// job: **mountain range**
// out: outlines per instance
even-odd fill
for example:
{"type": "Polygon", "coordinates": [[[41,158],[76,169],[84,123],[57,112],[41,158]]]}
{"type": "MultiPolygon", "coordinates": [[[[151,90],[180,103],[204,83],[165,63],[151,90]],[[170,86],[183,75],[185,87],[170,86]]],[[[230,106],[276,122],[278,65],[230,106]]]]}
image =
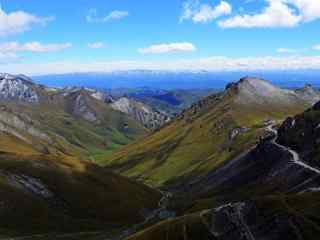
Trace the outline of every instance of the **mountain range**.
{"type": "Polygon", "coordinates": [[[235,83],[228,84],[224,91],[208,96],[180,113],[172,122],[150,136],[120,149],[103,161],[108,166],[124,175],[137,178],[156,186],[183,181],[190,181],[221,165],[225,162],[245,152],[256,144],[256,142],[264,132],[265,123],[271,119],[275,121],[280,121],[287,117],[301,112],[319,100],[320,96],[318,91],[313,89],[309,86],[295,90],[287,90],[276,87],[266,81],[254,78],[244,78],[235,83]]]}
{"type": "MultiPolygon", "coordinates": [[[[95,161],[103,154],[129,142],[160,126],[170,119],[167,114],[155,110],[145,104],[136,101],[132,99],[127,99],[123,102],[125,98],[115,99],[110,95],[96,90],[86,88],[70,87],[62,89],[51,88],[36,84],[30,79],[24,76],[18,76],[7,74],[1,74],[0,79],[0,95],[2,112],[0,118],[0,125],[2,130],[9,134],[13,135],[29,147],[32,152],[49,153],[61,153],[88,157],[95,161]]],[[[2,148],[6,148],[5,144],[2,148]]]]}
{"type": "Polygon", "coordinates": [[[135,69],[137,70],[107,72],[85,73],[53,74],[49,75],[35,76],[33,78],[36,82],[53,87],[84,86],[91,88],[95,88],[104,90],[108,89],[131,88],[129,89],[143,88],[145,87],[155,89],[169,90],[182,89],[186,90],[197,89],[208,89],[223,90],[224,86],[235,79],[239,79],[244,76],[255,76],[267,79],[277,86],[288,88],[297,88],[302,87],[307,82],[318,88],[320,87],[319,82],[320,72],[317,70],[293,70],[287,71],[283,70],[267,71],[221,71],[223,72],[201,70],[193,71],[171,71],[151,70],[135,69]]]}
{"type": "MultiPolygon", "coordinates": [[[[288,118],[283,122],[273,117],[265,121],[261,129],[264,133],[255,144],[243,152],[217,166],[212,168],[207,173],[188,182],[180,180],[175,184],[167,187],[174,194],[170,208],[175,210],[178,216],[171,218],[131,236],[129,240],[162,239],[220,239],[224,240],[249,239],[317,239],[320,233],[318,227],[320,222],[318,216],[320,208],[319,201],[319,183],[320,171],[318,163],[318,124],[319,102],[302,113],[288,118]]],[[[287,106],[301,101],[301,91],[290,91],[274,88],[266,82],[254,79],[242,79],[237,83],[229,85],[227,89],[234,93],[238,104],[248,103],[252,107],[267,103],[269,107],[275,100],[284,100],[283,104],[287,106]],[[254,93],[256,100],[252,102],[254,93]],[[248,96],[247,89],[251,90],[248,96]]],[[[309,86],[304,90],[309,91],[309,86]]]]}
{"type": "Polygon", "coordinates": [[[295,89],[283,89],[263,79],[248,77],[227,84],[224,90],[160,90],[148,89],[112,91],[70,86],[63,88],[50,87],[36,83],[31,79],[23,75],[0,74],[0,239],[89,239],[93,240],[112,239],[140,240],[155,239],[159,240],[198,239],[244,240],[317,239],[320,234],[319,204],[320,172],[319,156],[320,120],[320,92],[310,85],[295,89]]]}

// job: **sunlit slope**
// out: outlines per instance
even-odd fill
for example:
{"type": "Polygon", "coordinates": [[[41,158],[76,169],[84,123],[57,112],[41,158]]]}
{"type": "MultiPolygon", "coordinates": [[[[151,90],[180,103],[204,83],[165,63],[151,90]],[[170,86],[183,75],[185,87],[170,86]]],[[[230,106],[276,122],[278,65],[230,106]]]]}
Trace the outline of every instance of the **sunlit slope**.
{"type": "Polygon", "coordinates": [[[98,166],[69,157],[58,157],[46,155],[20,155],[5,153],[0,153],[0,235],[22,235],[54,233],[81,232],[101,230],[102,231],[112,231],[144,221],[143,212],[147,212],[158,207],[158,202],[161,197],[159,193],[145,186],[116,175],[98,166]]]}
{"type": "Polygon", "coordinates": [[[1,102],[0,125],[1,131],[9,135],[13,135],[31,147],[35,151],[40,153],[63,154],[72,155],[93,160],[98,160],[100,155],[104,155],[118,147],[124,145],[145,134],[147,130],[134,120],[124,114],[114,110],[103,102],[93,98],[86,91],[79,91],[63,97],[57,94],[49,93],[46,99],[36,104],[24,103],[19,101],[1,102]]]}
{"type": "Polygon", "coordinates": [[[288,116],[301,112],[320,98],[317,92],[309,93],[309,89],[305,89],[298,92],[280,89],[263,80],[248,78],[244,78],[238,82],[229,85],[223,93],[212,95],[199,102],[179,115],[172,123],[142,140],[122,148],[104,160],[105,165],[114,169],[127,176],[139,178],[150,184],[159,185],[166,183],[176,183],[176,181],[196,178],[217,167],[224,162],[237,156],[254,146],[260,135],[264,133],[265,124],[269,119],[282,120],[288,116]]]}

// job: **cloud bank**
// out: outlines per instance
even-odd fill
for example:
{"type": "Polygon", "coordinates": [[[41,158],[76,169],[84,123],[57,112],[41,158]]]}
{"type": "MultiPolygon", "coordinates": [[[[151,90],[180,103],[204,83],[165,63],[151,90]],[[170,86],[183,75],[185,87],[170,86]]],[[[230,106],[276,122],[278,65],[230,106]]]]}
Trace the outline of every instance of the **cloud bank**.
{"type": "Polygon", "coordinates": [[[2,37],[10,35],[24,32],[30,30],[33,25],[38,24],[44,25],[48,23],[47,22],[51,21],[55,18],[53,17],[47,17],[45,18],[39,17],[23,11],[17,11],[9,13],[7,13],[0,7],[0,37],[2,37]]]}
{"type": "Polygon", "coordinates": [[[138,49],[138,52],[142,54],[158,54],[169,53],[188,52],[192,52],[196,51],[196,47],[191,43],[186,42],[182,42],[180,43],[173,43],[163,44],[153,45],[149,47],[145,48],[138,49]]]}
{"type": "Polygon", "coordinates": [[[238,15],[219,21],[218,25],[223,28],[265,28],[288,27],[294,27],[307,22],[313,21],[320,18],[320,7],[319,0],[265,0],[267,5],[261,12],[253,14],[248,14],[238,15]]]}
{"type": "MultiPolygon", "coordinates": [[[[30,75],[55,74],[69,73],[80,72],[78,73],[89,72],[106,72],[132,70],[140,69],[151,70],[176,71],[197,71],[201,70],[214,71],[240,71],[269,70],[302,70],[315,69],[320,70],[320,55],[318,56],[273,57],[253,57],[235,58],[219,56],[207,58],[188,60],[180,59],[182,60],[150,61],[111,61],[89,62],[78,62],[68,61],[36,64],[14,63],[0,64],[0,68],[0,72],[23,73],[30,75]]],[[[0,63],[1,63],[1,52],[0,54],[0,63]]]]}

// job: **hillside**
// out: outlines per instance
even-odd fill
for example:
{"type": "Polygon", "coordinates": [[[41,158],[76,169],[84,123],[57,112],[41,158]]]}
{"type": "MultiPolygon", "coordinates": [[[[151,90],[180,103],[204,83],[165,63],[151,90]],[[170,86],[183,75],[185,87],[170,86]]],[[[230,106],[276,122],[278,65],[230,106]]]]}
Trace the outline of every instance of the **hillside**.
{"type": "Polygon", "coordinates": [[[162,197],[160,192],[133,181],[117,175],[86,160],[98,161],[100,155],[104,155],[115,148],[128,143],[134,139],[147,133],[146,129],[128,115],[115,110],[109,105],[113,99],[109,96],[90,89],[78,88],[55,89],[36,84],[31,79],[21,75],[0,74],[0,220],[0,238],[14,236],[26,236],[38,234],[43,235],[45,239],[60,235],[74,234],[85,237],[90,236],[100,236],[105,238],[115,234],[119,234],[133,225],[145,222],[159,207],[159,202],[162,197]]]}
{"type": "Polygon", "coordinates": [[[0,156],[0,226],[1,232],[5,231],[8,235],[28,235],[40,233],[46,233],[99,231],[113,231],[144,220],[142,213],[157,208],[159,200],[161,196],[158,192],[114,174],[93,164],[69,157],[58,157],[47,155],[20,155],[2,152],[0,156]]]}
{"type": "Polygon", "coordinates": [[[244,78],[239,81],[228,85],[224,92],[208,96],[184,111],[170,124],[144,139],[133,143],[118,150],[104,160],[105,165],[127,176],[134,177],[156,186],[165,184],[194,181],[217,167],[254,147],[258,139],[265,134],[264,125],[271,120],[282,120],[289,116],[303,111],[319,99],[319,92],[313,91],[317,94],[307,98],[309,92],[302,89],[298,91],[286,90],[276,87],[266,81],[253,78],[244,78]]]}
{"type": "Polygon", "coordinates": [[[317,151],[317,113],[320,107],[318,103],[303,113],[288,119],[276,130],[276,124],[271,122],[265,126],[266,136],[260,140],[256,147],[232,160],[226,162],[220,167],[216,168],[200,179],[186,186],[181,185],[172,190],[175,196],[171,201],[171,208],[177,211],[180,217],[168,219],[127,238],[131,240],[158,239],[205,239],[237,240],[242,239],[266,239],[270,240],[287,239],[318,239],[320,232],[320,221],[318,216],[320,209],[319,201],[320,169],[316,166],[310,165],[319,160],[319,156],[313,155],[311,159],[306,157],[305,153],[317,151]]]}
{"type": "MultiPolygon", "coordinates": [[[[36,152],[40,153],[63,154],[77,156],[83,159],[90,159],[94,161],[99,161],[100,156],[104,156],[120,146],[127,144],[137,138],[142,136],[148,132],[146,128],[126,114],[120,112],[115,110],[108,105],[112,99],[111,97],[89,89],[77,88],[58,89],[50,88],[33,83],[32,80],[24,76],[18,76],[6,74],[0,75],[0,95],[1,101],[0,105],[1,109],[0,114],[0,127],[2,131],[9,135],[13,135],[25,144],[30,146],[36,152]]],[[[11,151],[16,152],[12,148],[11,151]]]]}
{"type": "Polygon", "coordinates": [[[174,219],[170,219],[162,222],[136,234],[128,238],[128,240],[146,240],[150,239],[159,240],[167,239],[174,240],[182,239],[187,240],[209,240],[213,239],[230,240],[266,239],[271,240],[289,239],[294,240],[302,239],[307,240],[317,240],[320,233],[318,214],[320,210],[319,201],[319,193],[309,194],[311,193],[293,196],[279,197],[271,197],[260,198],[249,201],[230,203],[213,209],[209,209],[187,215],[174,219]]]}
{"type": "Polygon", "coordinates": [[[305,161],[314,166],[318,168],[320,167],[319,156],[320,158],[320,149],[319,145],[320,133],[320,102],[314,105],[314,106],[303,113],[294,117],[288,118],[280,128],[279,131],[279,137],[278,142],[285,145],[290,147],[298,152],[303,159],[305,161]]]}

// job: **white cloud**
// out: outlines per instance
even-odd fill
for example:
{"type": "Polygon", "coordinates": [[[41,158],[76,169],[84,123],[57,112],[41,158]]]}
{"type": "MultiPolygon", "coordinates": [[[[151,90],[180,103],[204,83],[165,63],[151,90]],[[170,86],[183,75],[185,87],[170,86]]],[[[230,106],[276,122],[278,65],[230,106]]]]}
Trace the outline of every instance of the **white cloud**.
{"type": "Polygon", "coordinates": [[[253,15],[247,15],[249,14],[242,15],[238,15],[228,19],[217,22],[219,26],[225,28],[244,27],[242,28],[265,27],[292,27],[297,25],[301,20],[301,16],[295,15],[293,10],[287,6],[287,5],[280,1],[271,0],[270,5],[266,8],[261,13],[253,15]]]}
{"type": "Polygon", "coordinates": [[[103,23],[115,20],[118,20],[129,16],[129,12],[125,11],[121,11],[117,10],[111,12],[107,15],[105,16],[99,17],[96,9],[90,9],[89,13],[86,17],[87,22],[92,23],[103,23]]]}
{"type": "Polygon", "coordinates": [[[297,26],[302,23],[312,21],[320,18],[320,7],[319,0],[264,0],[267,2],[268,6],[263,9],[260,13],[255,14],[251,14],[237,15],[218,22],[218,25],[223,28],[233,28],[237,27],[246,28],[262,27],[266,28],[283,27],[293,27],[297,26]]]}
{"type": "Polygon", "coordinates": [[[153,45],[149,47],[140,49],[139,48],[138,52],[144,54],[159,54],[163,53],[182,52],[192,52],[196,51],[196,47],[191,43],[186,42],[182,42],[180,43],[175,43],[163,44],[153,45]]]}
{"type": "Polygon", "coordinates": [[[320,55],[318,56],[304,56],[253,57],[237,58],[218,56],[207,58],[187,60],[183,59],[179,60],[147,61],[112,61],[90,62],[76,62],[70,61],[32,64],[20,63],[0,64],[0,72],[21,73],[31,75],[54,74],[81,72],[109,72],[123,70],[130,70],[141,69],[150,70],[185,71],[196,71],[200,70],[215,71],[240,71],[269,70],[300,70],[315,69],[320,70],[320,55]]]}
{"type": "Polygon", "coordinates": [[[299,11],[302,18],[302,21],[306,22],[315,20],[319,18],[320,16],[320,4],[319,0],[282,0],[283,2],[294,5],[299,11]]]}
{"type": "Polygon", "coordinates": [[[31,26],[35,24],[45,24],[49,21],[51,21],[55,18],[51,17],[43,18],[35,16],[29,13],[22,11],[17,11],[9,13],[7,13],[2,9],[0,4],[0,36],[5,36],[18,33],[24,32],[30,30],[31,26]]]}
{"type": "Polygon", "coordinates": [[[0,52],[3,53],[7,53],[28,52],[40,53],[55,52],[63,50],[72,47],[72,43],[52,44],[42,44],[38,42],[30,42],[22,44],[21,44],[17,42],[6,42],[8,43],[4,43],[0,44],[0,52]]]}
{"type": "Polygon", "coordinates": [[[199,0],[190,0],[186,2],[185,2],[183,6],[183,12],[180,18],[180,22],[184,21],[185,20],[191,20],[195,23],[206,23],[211,21],[222,16],[230,14],[232,11],[232,7],[229,3],[225,1],[221,1],[219,5],[213,6],[208,5],[210,4],[200,4],[199,0]]]}
{"type": "Polygon", "coordinates": [[[313,48],[315,50],[320,50],[320,44],[316,44],[318,45],[314,45],[313,48]]]}
{"type": "Polygon", "coordinates": [[[299,51],[295,49],[283,48],[278,48],[277,51],[279,53],[296,53],[299,51]]]}
{"type": "Polygon", "coordinates": [[[88,46],[89,48],[94,49],[100,49],[105,47],[105,44],[101,42],[95,42],[93,43],[89,43],[88,46]]]}

